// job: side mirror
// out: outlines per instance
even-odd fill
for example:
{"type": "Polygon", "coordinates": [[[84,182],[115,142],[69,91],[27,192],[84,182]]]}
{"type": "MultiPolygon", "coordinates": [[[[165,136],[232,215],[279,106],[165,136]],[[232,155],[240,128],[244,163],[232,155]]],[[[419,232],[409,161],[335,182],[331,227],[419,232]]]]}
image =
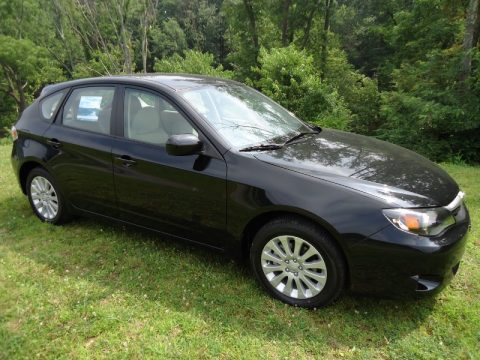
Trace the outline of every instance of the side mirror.
{"type": "Polygon", "coordinates": [[[166,143],[166,150],[168,154],[176,156],[182,156],[191,155],[199,153],[202,149],[203,145],[196,135],[190,134],[179,134],[170,136],[166,143]]]}

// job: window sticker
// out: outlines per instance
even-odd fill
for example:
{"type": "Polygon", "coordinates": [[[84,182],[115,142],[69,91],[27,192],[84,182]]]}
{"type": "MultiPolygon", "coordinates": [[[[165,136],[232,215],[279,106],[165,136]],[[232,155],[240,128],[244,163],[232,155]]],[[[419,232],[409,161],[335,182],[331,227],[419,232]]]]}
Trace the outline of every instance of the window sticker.
{"type": "Polygon", "coordinates": [[[98,121],[98,115],[100,111],[101,107],[102,100],[102,96],[81,96],[77,116],[77,120],[86,121],[91,121],[93,122],[98,121]]]}

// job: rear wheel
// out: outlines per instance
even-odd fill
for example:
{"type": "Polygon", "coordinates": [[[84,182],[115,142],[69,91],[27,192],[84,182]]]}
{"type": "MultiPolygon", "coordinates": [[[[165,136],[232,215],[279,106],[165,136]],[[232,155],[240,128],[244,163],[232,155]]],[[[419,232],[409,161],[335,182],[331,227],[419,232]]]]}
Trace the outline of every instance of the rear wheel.
{"type": "Polygon", "coordinates": [[[302,307],[309,308],[326,306],[338,298],[344,288],[346,272],[344,259],[342,254],[329,234],[311,222],[293,217],[283,217],[274,220],[263,226],[254,237],[250,254],[251,265],[259,281],[271,295],[289,304],[302,307]]]}
{"type": "Polygon", "coordinates": [[[61,194],[55,181],[51,175],[47,171],[42,168],[37,167],[30,172],[27,178],[26,188],[29,201],[34,212],[39,219],[45,222],[49,222],[55,224],[60,224],[66,222],[70,217],[63,195],[61,194]]]}

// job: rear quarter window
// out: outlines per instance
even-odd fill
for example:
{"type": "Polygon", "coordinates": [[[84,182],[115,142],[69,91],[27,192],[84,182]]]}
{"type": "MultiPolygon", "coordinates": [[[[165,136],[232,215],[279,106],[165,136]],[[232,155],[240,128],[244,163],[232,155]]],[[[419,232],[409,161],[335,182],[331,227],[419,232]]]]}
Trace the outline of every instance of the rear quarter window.
{"type": "Polygon", "coordinates": [[[63,98],[66,92],[67,91],[61,91],[50,95],[46,97],[40,101],[40,111],[43,118],[43,119],[51,121],[63,98]]]}

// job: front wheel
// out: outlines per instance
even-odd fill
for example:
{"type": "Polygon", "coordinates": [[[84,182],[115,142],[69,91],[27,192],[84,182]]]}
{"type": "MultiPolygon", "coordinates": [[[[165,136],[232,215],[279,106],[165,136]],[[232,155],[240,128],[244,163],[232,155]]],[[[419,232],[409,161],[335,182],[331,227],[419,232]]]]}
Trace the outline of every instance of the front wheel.
{"type": "Polygon", "coordinates": [[[250,254],[250,261],[257,278],[267,291],[276,298],[291,305],[308,308],[321,307],[329,304],[338,298],[344,288],[346,272],[346,268],[343,256],[331,236],[318,226],[305,220],[292,217],[282,217],[269,222],[260,229],[253,239],[250,254]]]}
{"type": "Polygon", "coordinates": [[[56,224],[61,224],[67,221],[70,217],[65,200],[59,190],[54,179],[47,171],[42,168],[34,168],[28,175],[26,187],[28,199],[33,210],[36,215],[41,221],[56,224]]]}

